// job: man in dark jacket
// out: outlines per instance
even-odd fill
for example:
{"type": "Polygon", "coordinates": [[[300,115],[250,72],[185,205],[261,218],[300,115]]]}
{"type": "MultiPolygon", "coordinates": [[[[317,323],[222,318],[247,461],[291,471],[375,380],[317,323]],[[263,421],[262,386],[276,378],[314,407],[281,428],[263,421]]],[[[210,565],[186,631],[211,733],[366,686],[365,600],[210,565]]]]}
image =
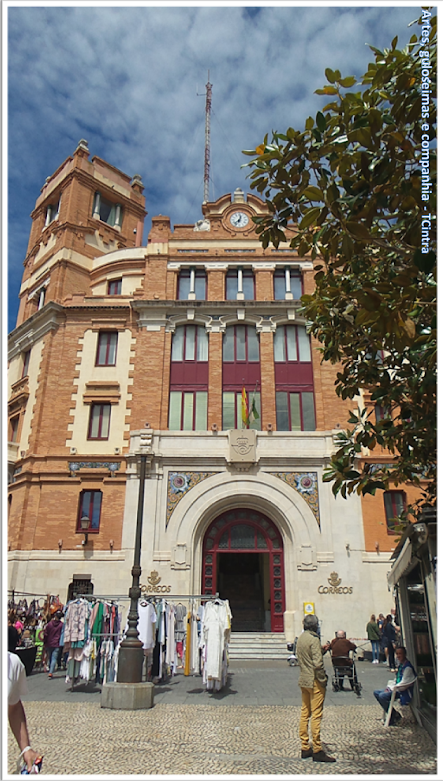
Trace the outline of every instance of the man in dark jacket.
{"type": "Polygon", "coordinates": [[[57,611],[52,620],[48,622],[44,629],[44,644],[47,658],[47,662],[49,665],[49,672],[48,677],[52,679],[57,662],[59,650],[59,643],[63,626],[61,619],[63,614],[59,611],[57,611]]]}
{"type": "Polygon", "coordinates": [[[313,761],[322,762],[336,762],[335,758],[328,756],[322,748],[320,736],[320,728],[327,682],[323,659],[323,654],[329,649],[329,643],[322,647],[318,634],[318,618],[314,615],[306,615],[303,623],[304,631],[299,638],[297,644],[297,653],[300,669],[299,684],[302,694],[302,704],[299,731],[302,746],[301,759],[312,757],[313,761]],[[311,720],[312,746],[310,746],[308,729],[309,719],[311,720]]]}
{"type": "Polygon", "coordinates": [[[330,645],[333,664],[337,669],[340,690],[344,690],[344,675],[345,673],[340,670],[340,667],[349,667],[351,663],[349,660],[349,652],[356,650],[356,645],[346,638],[346,634],[344,630],[338,630],[335,637],[332,641],[330,645]]]}

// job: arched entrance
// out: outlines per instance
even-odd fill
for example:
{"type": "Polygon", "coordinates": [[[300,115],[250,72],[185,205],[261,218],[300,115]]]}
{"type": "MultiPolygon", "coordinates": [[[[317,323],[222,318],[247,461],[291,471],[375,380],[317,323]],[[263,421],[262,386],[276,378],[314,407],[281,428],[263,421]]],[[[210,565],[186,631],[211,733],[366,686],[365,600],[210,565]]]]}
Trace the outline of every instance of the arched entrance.
{"type": "Polygon", "coordinates": [[[229,599],[234,619],[232,627],[234,631],[263,631],[284,632],[283,617],[285,609],[283,556],[283,543],[281,535],[274,523],[261,513],[241,508],[225,512],[213,521],[205,534],[203,545],[202,593],[209,594],[219,592],[221,598],[229,599]]]}

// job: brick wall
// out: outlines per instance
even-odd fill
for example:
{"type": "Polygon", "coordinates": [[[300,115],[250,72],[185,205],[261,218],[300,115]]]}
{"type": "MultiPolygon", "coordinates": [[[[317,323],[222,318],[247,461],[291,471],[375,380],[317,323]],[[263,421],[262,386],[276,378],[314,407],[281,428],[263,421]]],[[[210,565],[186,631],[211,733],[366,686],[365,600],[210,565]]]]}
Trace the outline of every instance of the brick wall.
{"type": "Polygon", "coordinates": [[[208,391],[208,429],[215,423],[220,431],[222,428],[222,341],[223,337],[222,333],[209,333],[209,353],[208,382],[209,386],[208,391]]]}
{"type": "Polygon", "coordinates": [[[275,381],[274,357],[273,346],[273,333],[269,332],[262,332],[260,335],[260,363],[261,375],[260,379],[261,389],[261,428],[265,431],[268,424],[272,424],[273,430],[276,430],[276,414],[275,381]]]}

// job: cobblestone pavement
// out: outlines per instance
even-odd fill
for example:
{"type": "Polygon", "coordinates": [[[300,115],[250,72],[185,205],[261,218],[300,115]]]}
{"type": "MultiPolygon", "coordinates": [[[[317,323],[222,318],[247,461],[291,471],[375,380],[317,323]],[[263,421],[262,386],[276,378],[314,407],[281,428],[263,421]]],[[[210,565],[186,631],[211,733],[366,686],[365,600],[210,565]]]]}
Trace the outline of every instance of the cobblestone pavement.
{"type": "MultiPolygon", "coordinates": [[[[213,694],[202,691],[201,678],[178,676],[172,680],[173,685],[156,687],[153,709],[142,711],[116,711],[100,708],[99,687],[92,686],[94,693],[66,691],[64,680],[48,681],[46,676],[33,674],[28,680],[29,691],[25,705],[33,747],[44,753],[44,775],[86,775],[261,775],[396,775],[401,777],[436,774],[436,747],[426,732],[407,715],[398,727],[383,729],[380,710],[371,693],[391,676],[385,671],[367,667],[367,698],[357,698],[351,691],[334,693],[328,688],[322,730],[323,747],[338,759],[332,766],[300,759],[300,741],[298,735],[300,705],[298,671],[275,663],[236,663],[231,665],[231,684],[225,693],[213,694]],[[274,685],[280,704],[265,703],[274,685]],[[54,683],[65,699],[57,699],[54,683]],[[183,695],[199,700],[183,703],[183,695]],[[287,701],[291,699],[293,704],[281,704],[283,692],[287,701]],[[285,680],[285,692],[279,691],[285,680]]],[[[7,771],[13,773],[17,747],[9,730],[7,771]]],[[[362,670],[361,679],[366,680],[362,670]]]]}

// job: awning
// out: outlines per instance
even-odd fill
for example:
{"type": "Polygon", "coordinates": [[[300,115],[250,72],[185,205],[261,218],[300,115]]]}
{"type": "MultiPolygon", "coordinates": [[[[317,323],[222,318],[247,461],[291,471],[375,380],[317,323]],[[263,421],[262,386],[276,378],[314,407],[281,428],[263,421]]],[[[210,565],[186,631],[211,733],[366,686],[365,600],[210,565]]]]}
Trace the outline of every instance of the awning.
{"type": "Polygon", "coordinates": [[[407,539],[401,551],[392,567],[392,568],[387,577],[388,584],[390,587],[396,584],[399,580],[401,576],[406,570],[411,562],[412,554],[412,547],[410,539],[407,539]]]}

